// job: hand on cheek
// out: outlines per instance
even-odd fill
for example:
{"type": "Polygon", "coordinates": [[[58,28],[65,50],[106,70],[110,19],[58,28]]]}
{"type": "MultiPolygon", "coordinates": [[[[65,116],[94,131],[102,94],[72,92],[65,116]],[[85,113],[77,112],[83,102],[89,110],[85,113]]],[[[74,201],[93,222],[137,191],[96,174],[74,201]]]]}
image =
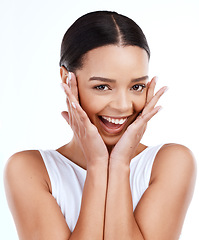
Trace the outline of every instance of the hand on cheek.
{"type": "Polygon", "coordinates": [[[153,78],[149,85],[147,93],[146,104],[143,110],[142,111],[136,119],[127,129],[114,148],[112,152],[110,158],[111,160],[111,164],[123,164],[129,166],[131,160],[135,154],[136,149],[138,146],[146,129],[148,121],[161,110],[161,106],[156,106],[156,105],[160,98],[166,91],[169,88],[165,87],[162,87],[154,96],[154,91],[156,83],[155,78],[153,78]]]}
{"type": "Polygon", "coordinates": [[[74,74],[71,75],[71,80],[68,81],[68,84],[63,83],[62,85],[67,96],[67,100],[68,112],[64,111],[62,115],[66,120],[71,127],[78,142],[79,146],[82,150],[86,159],[87,163],[87,169],[92,166],[97,166],[95,165],[102,164],[107,166],[108,162],[108,152],[106,146],[103,141],[96,127],[91,122],[86,113],[79,104],[78,97],[78,92],[76,80],[74,74]]]}

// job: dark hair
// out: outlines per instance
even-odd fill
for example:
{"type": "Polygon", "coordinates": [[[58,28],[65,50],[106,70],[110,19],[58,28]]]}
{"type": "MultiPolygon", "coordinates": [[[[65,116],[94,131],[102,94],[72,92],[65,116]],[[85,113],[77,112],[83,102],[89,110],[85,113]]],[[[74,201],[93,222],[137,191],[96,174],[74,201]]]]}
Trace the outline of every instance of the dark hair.
{"type": "Polygon", "coordinates": [[[61,46],[61,52],[60,67],[64,66],[68,71],[75,72],[75,70],[80,69],[83,65],[83,58],[86,53],[91,50],[103,46],[111,45],[128,46],[130,45],[135,46],[145,49],[150,59],[150,50],[145,36],[143,32],[139,26],[131,19],[125,16],[119,14],[115,12],[105,11],[95,11],[82,16],[74,22],[64,35],[61,46]]]}

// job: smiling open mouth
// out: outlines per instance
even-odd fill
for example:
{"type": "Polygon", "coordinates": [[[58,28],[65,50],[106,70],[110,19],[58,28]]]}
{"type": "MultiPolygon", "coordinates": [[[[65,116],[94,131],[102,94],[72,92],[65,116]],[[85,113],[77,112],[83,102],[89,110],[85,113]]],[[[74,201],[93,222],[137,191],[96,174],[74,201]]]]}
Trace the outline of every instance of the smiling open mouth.
{"type": "Polygon", "coordinates": [[[99,116],[100,122],[101,125],[106,132],[111,133],[113,134],[118,133],[123,129],[126,122],[128,118],[127,117],[123,118],[116,118],[104,116],[99,116]]]}

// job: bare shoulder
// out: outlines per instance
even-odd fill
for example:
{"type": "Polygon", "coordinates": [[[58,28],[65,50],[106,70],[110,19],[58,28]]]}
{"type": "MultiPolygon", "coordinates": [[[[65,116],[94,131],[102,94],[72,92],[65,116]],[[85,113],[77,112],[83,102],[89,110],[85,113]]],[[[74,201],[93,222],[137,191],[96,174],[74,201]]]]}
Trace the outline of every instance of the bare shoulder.
{"type": "Polygon", "coordinates": [[[166,179],[172,181],[178,182],[179,179],[179,184],[181,183],[182,185],[186,183],[186,182],[191,184],[189,185],[194,185],[196,176],[196,162],[193,154],[190,149],[184,146],[179,144],[175,144],[171,143],[172,144],[166,144],[161,148],[157,154],[152,171],[151,182],[155,180],[156,179],[166,179]]]}
{"type": "Polygon", "coordinates": [[[159,151],[156,157],[155,163],[161,166],[162,164],[171,165],[172,165],[175,170],[175,168],[180,169],[182,166],[182,168],[186,168],[189,172],[189,170],[194,171],[194,170],[196,167],[196,162],[193,154],[190,149],[182,145],[178,144],[171,143],[169,144],[165,144],[159,151]]]}
{"type": "Polygon", "coordinates": [[[194,157],[191,151],[187,147],[177,144],[166,144],[160,149],[155,158],[151,174],[150,185],[139,202],[135,211],[135,216],[139,225],[147,239],[178,239],[182,228],[185,216],[193,195],[196,177],[196,165],[194,157]]]}
{"type": "Polygon", "coordinates": [[[68,239],[70,232],[60,208],[51,193],[50,182],[46,168],[39,151],[32,150],[34,151],[25,151],[17,153],[10,157],[5,168],[4,178],[6,194],[9,206],[15,222],[20,240],[21,239],[68,239]]]}
{"type": "Polygon", "coordinates": [[[23,182],[23,186],[26,184],[32,183],[35,181],[37,181],[49,183],[48,175],[42,158],[39,151],[35,150],[29,150],[27,151],[17,152],[10,157],[5,167],[4,172],[4,179],[6,189],[7,187],[11,188],[13,187],[22,181],[23,182]]]}
{"type": "Polygon", "coordinates": [[[32,161],[34,162],[41,159],[41,155],[40,155],[39,151],[35,150],[28,150],[24,151],[18,152],[14,154],[8,159],[7,166],[11,166],[13,164],[24,164],[28,162],[31,163],[32,161]]]}

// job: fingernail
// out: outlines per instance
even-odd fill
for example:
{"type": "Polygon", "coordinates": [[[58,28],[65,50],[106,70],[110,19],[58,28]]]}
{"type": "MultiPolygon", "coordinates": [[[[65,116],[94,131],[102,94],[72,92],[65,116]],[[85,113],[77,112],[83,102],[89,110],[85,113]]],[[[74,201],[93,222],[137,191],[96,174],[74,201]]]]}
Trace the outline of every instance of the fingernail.
{"type": "Polygon", "coordinates": [[[69,84],[69,80],[70,81],[72,77],[71,72],[69,72],[67,78],[66,79],[66,83],[69,84]]]}
{"type": "Polygon", "coordinates": [[[74,102],[71,103],[73,107],[74,108],[76,109],[76,106],[74,102]]]}
{"type": "Polygon", "coordinates": [[[161,105],[158,110],[159,113],[163,108],[161,105]]]}
{"type": "Polygon", "coordinates": [[[68,80],[70,81],[72,77],[72,75],[70,71],[68,75],[68,80]]]}
{"type": "Polygon", "coordinates": [[[165,87],[164,93],[168,91],[169,88],[167,87],[165,87]]]}

